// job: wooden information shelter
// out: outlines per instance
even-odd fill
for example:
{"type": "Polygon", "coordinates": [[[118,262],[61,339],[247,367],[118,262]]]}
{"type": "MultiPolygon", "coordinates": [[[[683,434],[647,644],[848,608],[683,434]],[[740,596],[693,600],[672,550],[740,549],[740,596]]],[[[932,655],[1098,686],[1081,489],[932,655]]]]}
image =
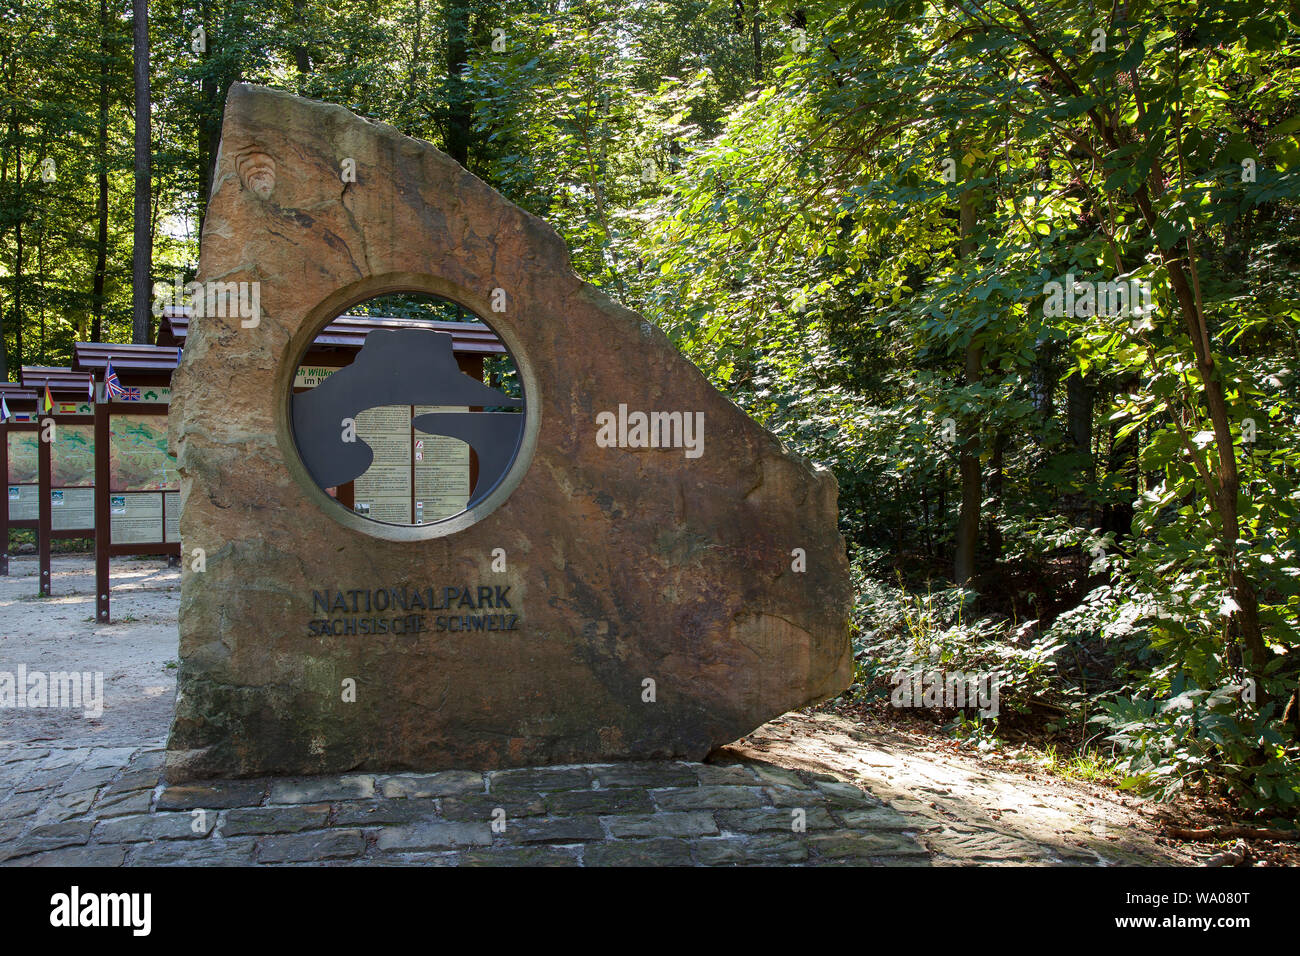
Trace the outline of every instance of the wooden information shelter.
{"type": "Polygon", "coordinates": [[[175,560],[181,557],[179,478],[167,449],[167,417],[171,376],[180,360],[181,348],[172,346],[75,343],[74,367],[88,372],[98,383],[94,419],[95,450],[95,497],[96,621],[106,624],[110,619],[110,558],[162,553],[175,560]],[[111,396],[104,380],[110,363],[123,394],[111,396]]]}
{"type": "MultiPolygon", "coordinates": [[[[92,380],[88,375],[65,367],[23,366],[21,373],[22,387],[34,395],[34,428],[17,423],[6,428],[6,457],[11,459],[20,450],[25,460],[30,452],[29,444],[34,441],[37,470],[36,499],[36,524],[40,595],[51,594],[51,552],[53,539],[82,538],[93,536],[93,402],[91,398],[92,380]],[[17,444],[10,439],[10,434],[28,435],[17,444]],[[44,408],[47,389],[52,402],[51,409],[44,408]]],[[[7,524],[18,527],[28,526],[28,509],[24,506],[24,482],[9,484],[7,524]],[[13,520],[14,504],[19,505],[20,522],[13,520]]],[[[6,475],[13,478],[14,462],[6,461],[6,475]]],[[[4,529],[6,553],[8,548],[8,528],[4,529]]]]}
{"type": "MultiPolygon", "coordinates": [[[[165,554],[175,561],[183,555],[179,532],[179,479],[166,447],[171,376],[179,362],[190,325],[186,310],[168,306],[161,318],[156,345],[75,343],[71,368],[23,367],[21,384],[0,383],[12,419],[0,424],[0,467],[8,483],[8,506],[0,511],[0,575],[8,572],[10,528],[36,531],[41,594],[51,594],[51,540],[94,536],[96,569],[96,621],[110,622],[110,563],[112,557],[165,554]],[[125,394],[109,396],[103,380],[110,364],[125,394]],[[40,440],[46,419],[54,421],[54,442],[40,440]],[[47,385],[55,406],[48,415],[42,409],[47,385]]],[[[417,326],[451,333],[458,367],[482,381],[485,358],[506,354],[504,346],[488,327],[478,322],[438,322],[346,315],[338,317],[322,331],[301,364],[294,391],[311,389],[331,373],[350,364],[372,330],[417,326]]],[[[407,422],[409,469],[399,464],[394,473],[410,479],[397,498],[410,502],[400,510],[413,523],[438,518],[433,495],[416,494],[422,480],[427,487],[462,468],[464,493],[474,486],[477,458],[467,447],[447,449],[410,429],[408,416],[387,416],[407,422]]],[[[340,501],[351,509],[359,503],[355,482],[335,490],[340,501]]]]}
{"type": "Polygon", "coordinates": [[[0,471],[6,478],[6,505],[0,509],[0,575],[8,575],[10,536],[10,529],[29,529],[36,532],[39,526],[39,481],[36,444],[39,440],[39,427],[36,414],[37,398],[36,392],[18,383],[0,383],[0,393],[11,415],[0,424],[0,471]]]}

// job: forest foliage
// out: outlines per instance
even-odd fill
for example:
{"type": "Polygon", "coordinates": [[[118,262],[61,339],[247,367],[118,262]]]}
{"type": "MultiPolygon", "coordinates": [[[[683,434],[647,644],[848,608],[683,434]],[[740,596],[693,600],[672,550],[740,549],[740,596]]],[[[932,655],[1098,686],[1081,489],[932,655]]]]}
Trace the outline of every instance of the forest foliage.
{"type": "MultiPolygon", "coordinates": [[[[1300,800],[1300,557],[1300,215],[1300,50],[1295,9],[1281,0],[1078,2],[1074,0],[866,0],[756,3],[752,0],[376,0],[336,5],[310,0],[159,0],[151,5],[153,279],[191,278],[229,83],[251,81],[334,102],[434,143],[563,235],[579,275],[653,319],[720,390],[799,452],[834,469],[855,577],[859,699],[887,699],[894,674],[921,665],[997,672],[1006,691],[997,722],[953,714],[955,731],[986,742],[1024,731],[1113,758],[1125,786],[1170,797],[1192,785],[1228,792],[1247,811],[1293,817],[1300,800]]],[[[5,368],[66,362],[74,340],[131,338],[132,69],[130,4],[6,1],[0,17],[0,295],[5,368]]]]}

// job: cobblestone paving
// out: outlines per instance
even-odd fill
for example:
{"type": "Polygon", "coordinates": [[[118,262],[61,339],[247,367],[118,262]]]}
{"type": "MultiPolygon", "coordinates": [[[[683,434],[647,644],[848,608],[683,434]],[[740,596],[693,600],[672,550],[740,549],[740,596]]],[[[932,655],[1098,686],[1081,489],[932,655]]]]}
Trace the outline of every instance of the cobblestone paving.
{"type": "Polygon", "coordinates": [[[514,769],[486,773],[455,770],[429,774],[355,774],[329,777],[256,779],[165,787],[159,782],[162,754],[161,744],[141,749],[15,747],[0,755],[0,865],[471,865],[475,866],[764,865],[930,865],[930,857],[907,818],[860,789],[828,775],[793,771],[758,762],[724,765],[665,762],[514,769]]]}

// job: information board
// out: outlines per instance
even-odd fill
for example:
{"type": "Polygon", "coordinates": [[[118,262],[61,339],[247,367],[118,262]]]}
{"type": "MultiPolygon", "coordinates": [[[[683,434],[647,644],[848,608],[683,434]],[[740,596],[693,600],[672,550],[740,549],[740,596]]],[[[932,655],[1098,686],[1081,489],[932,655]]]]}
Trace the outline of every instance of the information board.
{"type": "Polygon", "coordinates": [[[410,405],[393,405],[366,409],[356,415],[356,431],[358,439],[370,446],[374,456],[370,468],[354,481],[354,510],[375,520],[403,524],[412,524],[412,433],[410,405]]]}
{"type": "Polygon", "coordinates": [[[94,445],[94,425],[56,424],[54,432],[54,439],[50,447],[50,483],[52,488],[71,487],[93,487],[95,478],[94,445]]]}
{"type": "Polygon", "coordinates": [[[8,493],[9,521],[37,521],[39,516],[39,484],[34,484],[8,485],[8,493]]]}
{"type": "MultiPolygon", "coordinates": [[[[447,436],[428,435],[417,430],[414,434],[414,472],[415,524],[439,520],[464,511],[470,495],[470,448],[467,443],[447,436]]],[[[466,412],[468,408],[453,406],[413,406],[413,417],[436,412],[466,412]]]]}
{"type": "Polygon", "coordinates": [[[51,529],[55,531],[90,529],[94,528],[94,487],[61,487],[51,489],[51,529]]]}
{"type": "Polygon", "coordinates": [[[164,541],[170,543],[180,543],[179,522],[181,509],[179,492],[166,492],[164,496],[165,516],[164,541]]]}
{"type": "MultiPolygon", "coordinates": [[[[374,520],[400,524],[425,524],[463,512],[470,497],[470,446],[459,439],[426,434],[412,429],[414,416],[436,412],[466,412],[465,406],[428,406],[392,405],[366,409],[356,416],[356,436],[370,447],[374,455],[370,468],[353,482],[353,509],[374,520]]],[[[294,388],[313,388],[339,369],[321,366],[300,366],[296,371],[294,388]]]]}
{"type": "Polygon", "coordinates": [[[8,475],[7,480],[10,485],[27,484],[35,485],[39,482],[38,461],[39,433],[33,430],[17,432],[11,431],[7,434],[8,453],[8,475]]]}
{"type": "Polygon", "coordinates": [[[111,539],[114,545],[123,544],[143,544],[160,543],[164,542],[163,507],[163,495],[157,492],[127,492],[110,494],[111,539]]]}
{"type": "Polygon", "coordinates": [[[167,453],[167,417],[160,415],[114,415],[109,420],[109,459],[110,491],[117,492],[152,490],[174,490],[180,485],[175,459],[167,453]]]}

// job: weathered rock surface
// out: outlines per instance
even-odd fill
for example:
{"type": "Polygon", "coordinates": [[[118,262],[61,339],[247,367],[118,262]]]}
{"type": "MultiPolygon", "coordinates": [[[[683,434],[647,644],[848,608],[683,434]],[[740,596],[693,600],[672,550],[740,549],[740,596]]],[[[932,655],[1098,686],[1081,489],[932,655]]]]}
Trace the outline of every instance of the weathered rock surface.
{"type": "Polygon", "coordinates": [[[665,757],[697,759],[787,710],[834,695],[850,682],[851,660],[846,627],[850,593],[833,477],[789,453],[713,388],[655,327],[576,278],[557,234],[430,146],[336,107],[237,84],[229,94],[216,175],[203,232],[199,281],[260,282],[260,322],[244,328],[239,317],[195,316],[176,378],[169,427],[182,478],[184,572],[181,603],[179,693],[165,764],[169,782],[212,777],[501,767],[665,757]],[[383,540],[336,521],[301,481],[286,406],[294,365],[322,324],[353,303],[391,291],[431,291],[486,317],[536,377],[527,412],[539,422],[535,451],[518,487],[492,513],[455,534],[421,540],[383,540]],[[518,630],[441,633],[432,630],[415,634],[312,636],[313,591],[505,587],[518,630]],[[631,409],[704,413],[703,455],[688,459],[681,448],[598,447],[596,415],[631,409]],[[506,550],[507,571],[492,571],[493,549],[506,550]],[[355,160],[356,183],[339,178],[344,159],[355,160]],[[806,572],[791,570],[795,548],[806,551],[806,572]],[[506,312],[491,310],[494,289],[505,290],[506,312]],[[342,700],[347,679],[356,681],[356,702],[342,700]],[[204,549],[206,570],[194,570],[193,549],[204,549]]]}

